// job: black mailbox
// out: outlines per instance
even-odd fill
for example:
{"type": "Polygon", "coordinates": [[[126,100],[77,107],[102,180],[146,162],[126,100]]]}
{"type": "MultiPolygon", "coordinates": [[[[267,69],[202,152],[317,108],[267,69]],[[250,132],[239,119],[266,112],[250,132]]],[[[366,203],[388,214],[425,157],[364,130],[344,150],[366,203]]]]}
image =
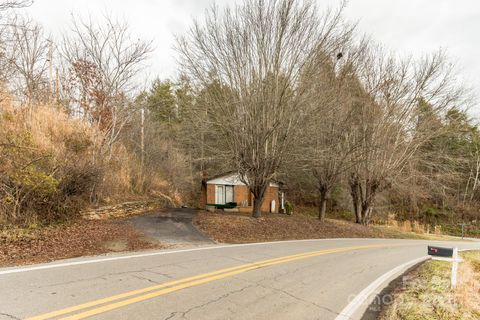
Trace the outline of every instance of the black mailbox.
{"type": "Polygon", "coordinates": [[[438,247],[432,246],[428,246],[428,255],[442,257],[452,257],[453,255],[453,248],[438,247]]]}

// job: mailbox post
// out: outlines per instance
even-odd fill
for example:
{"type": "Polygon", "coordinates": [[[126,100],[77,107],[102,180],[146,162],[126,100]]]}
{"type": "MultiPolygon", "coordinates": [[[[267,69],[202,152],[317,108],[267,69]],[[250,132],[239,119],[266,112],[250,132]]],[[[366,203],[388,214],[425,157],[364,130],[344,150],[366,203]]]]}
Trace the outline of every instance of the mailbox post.
{"type": "Polygon", "coordinates": [[[457,277],[458,263],[459,262],[458,257],[458,249],[456,246],[453,250],[452,260],[451,279],[451,288],[456,288],[457,281],[457,277]]]}
{"type": "Polygon", "coordinates": [[[432,256],[432,259],[435,260],[447,261],[452,262],[451,275],[451,288],[455,288],[457,283],[458,263],[462,261],[462,260],[458,258],[458,247],[452,248],[448,248],[432,246],[428,246],[428,255],[432,256]]]}

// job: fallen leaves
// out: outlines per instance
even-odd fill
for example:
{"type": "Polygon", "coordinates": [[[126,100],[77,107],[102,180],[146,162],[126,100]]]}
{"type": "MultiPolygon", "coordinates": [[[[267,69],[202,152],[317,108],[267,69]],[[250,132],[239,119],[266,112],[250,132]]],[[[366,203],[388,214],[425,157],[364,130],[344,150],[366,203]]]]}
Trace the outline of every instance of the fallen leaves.
{"type": "Polygon", "coordinates": [[[296,215],[292,216],[280,215],[265,215],[261,218],[253,218],[248,215],[240,213],[214,213],[202,211],[198,213],[193,222],[199,230],[209,237],[219,242],[232,243],[241,243],[282,240],[324,238],[339,238],[346,237],[353,238],[380,237],[384,236],[382,233],[375,229],[361,225],[341,221],[333,220],[320,221],[313,217],[305,215],[296,215]]]}
{"type": "Polygon", "coordinates": [[[25,264],[47,262],[59,259],[101,254],[119,250],[117,249],[135,250],[153,248],[162,248],[162,245],[146,241],[132,226],[117,220],[78,220],[70,223],[47,228],[30,230],[20,229],[3,231],[0,235],[0,266],[9,266],[25,264]]]}

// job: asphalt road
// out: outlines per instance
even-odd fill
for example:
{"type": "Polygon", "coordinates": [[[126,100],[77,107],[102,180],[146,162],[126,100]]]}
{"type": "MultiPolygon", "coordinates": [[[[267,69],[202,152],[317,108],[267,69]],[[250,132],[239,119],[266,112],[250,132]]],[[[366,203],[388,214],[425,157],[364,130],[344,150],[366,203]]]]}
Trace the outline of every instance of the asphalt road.
{"type": "MultiPolygon", "coordinates": [[[[440,243],[409,240],[345,240],[330,240],[294,241],[246,245],[218,246],[211,248],[199,248],[173,252],[163,251],[143,252],[133,256],[121,255],[66,260],[56,263],[9,269],[0,269],[0,319],[85,319],[325,319],[335,319],[355,296],[388,271],[408,261],[425,256],[427,243],[440,243]]],[[[458,242],[459,248],[480,248],[480,243],[458,242]]],[[[352,318],[359,318],[362,312],[358,311],[352,318]]],[[[447,246],[454,243],[441,243],[447,246]]]]}
{"type": "Polygon", "coordinates": [[[173,208],[166,209],[150,214],[132,217],[126,221],[132,225],[150,241],[156,241],[163,244],[172,245],[176,247],[186,247],[212,245],[215,243],[203,235],[195,228],[192,221],[197,211],[191,208],[173,208]]]}

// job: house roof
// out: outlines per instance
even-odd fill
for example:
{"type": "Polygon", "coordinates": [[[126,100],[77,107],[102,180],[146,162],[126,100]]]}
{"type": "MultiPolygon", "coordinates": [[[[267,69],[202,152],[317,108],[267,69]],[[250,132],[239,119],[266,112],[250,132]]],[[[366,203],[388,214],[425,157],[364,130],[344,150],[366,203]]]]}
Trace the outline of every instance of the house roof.
{"type": "Polygon", "coordinates": [[[237,172],[233,171],[228,171],[221,174],[219,174],[209,177],[204,178],[203,181],[207,182],[215,179],[225,177],[233,174],[237,172]]]}
{"type": "MultiPolygon", "coordinates": [[[[239,176],[239,173],[235,171],[230,171],[207,178],[203,179],[202,183],[209,184],[224,184],[229,185],[227,184],[236,185],[245,185],[239,176]]],[[[269,184],[283,189],[285,189],[286,188],[284,183],[277,180],[272,180],[269,184]]]]}

